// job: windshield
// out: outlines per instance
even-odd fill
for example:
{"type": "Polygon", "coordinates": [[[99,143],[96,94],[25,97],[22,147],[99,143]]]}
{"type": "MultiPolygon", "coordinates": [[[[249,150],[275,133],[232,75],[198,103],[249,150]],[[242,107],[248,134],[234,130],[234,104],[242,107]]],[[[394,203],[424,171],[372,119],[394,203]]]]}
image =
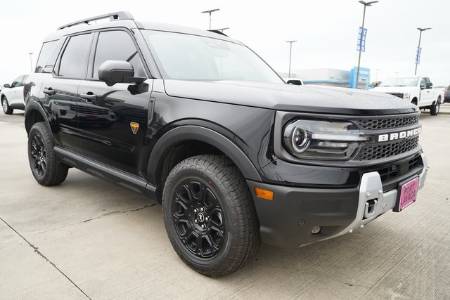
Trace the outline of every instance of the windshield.
{"type": "Polygon", "coordinates": [[[393,78],[382,81],[380,85],[378,86],[389,87],[411,87],[415,86],[414,87],[418,85],[418,78],[416,77],[407,77],[403,78],[393,78]]]}
{"type": "Polygon", "coordinates": [[[169,79],[207,81],[222,81],[226,80],[241,81],[250,81],[274,83],[283,83],[276,73],[261,59],[247,47],[223,40],[193,35],[149,30],[144,30],[143,32],[150,46],[157,58],[166,75],[169,79]]]}

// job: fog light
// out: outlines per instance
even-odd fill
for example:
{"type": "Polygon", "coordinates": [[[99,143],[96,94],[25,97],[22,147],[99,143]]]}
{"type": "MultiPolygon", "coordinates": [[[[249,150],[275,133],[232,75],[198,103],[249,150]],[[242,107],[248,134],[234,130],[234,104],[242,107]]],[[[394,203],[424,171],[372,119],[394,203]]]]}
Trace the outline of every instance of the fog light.
{"type": "Polygon", "coordinates": [[[321,227],[317,225],[315,227],[314,225],[311,232],[313,233],[311,234],[319,234],[321,231],[321,227]]]}

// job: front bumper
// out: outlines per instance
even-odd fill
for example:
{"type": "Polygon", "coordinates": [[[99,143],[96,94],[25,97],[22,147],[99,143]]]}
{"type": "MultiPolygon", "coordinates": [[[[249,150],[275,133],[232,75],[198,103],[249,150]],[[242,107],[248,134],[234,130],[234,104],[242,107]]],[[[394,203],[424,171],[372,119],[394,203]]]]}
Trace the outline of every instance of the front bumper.
{"type": "MultiPolygon", "coordinates": [[[[362,174],[359,187],[338,189],[300,188],[284,186],[248,181],[249,188],[253,192],[256,187],[272,190],[275,198],[271,201],[259,199],[252,192],[260,224],[260,231],[263,242],[273,245],[285,247],[303,246],[312,243],[336,237],[363,227],[381,215],[393,209],[397,202],[397,188],[384,192],[381,176],[377,171],[362,174]],[[313,233],[320,225],[320,232],[313,233]]],[[[413,174],[419,176],[420,188],[424,185],[428,168],[425,158],[422,154],[423,168],[419,174],[413,174]]]]}

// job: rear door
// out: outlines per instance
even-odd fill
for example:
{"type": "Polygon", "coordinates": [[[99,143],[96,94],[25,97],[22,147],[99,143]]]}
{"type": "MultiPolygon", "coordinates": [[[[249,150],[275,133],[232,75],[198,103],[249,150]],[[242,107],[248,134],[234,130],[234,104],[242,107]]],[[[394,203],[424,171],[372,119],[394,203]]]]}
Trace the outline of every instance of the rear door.
{"type": "Polygon", "coordinates": [[[129,91],[130,84],[116,84],[110,87],[98,80],[98,68],[105,60],[115,60],[128,61],[133,65],[136,77],[148,77],[140,51],[131,33],[126,30],[114,29],[97,33],[94,52],[89,69],[88,80],[82,82],[79,87],[79,97],[85,101],[78,112],[78,127],[83,139],[83,153],[90,157],[114,167],[138,175],[138,161],[147,128],[148,114],[152,81],[148,80],[139,86],[139,93],[129,91]]]}
{"type": "Polygon", "coordinates": [[[74,150],[78,150],[82,147],[81,140],[77,131],[77,107],[85,100],[78,98],[78,86],[81,80],[85,79],[87,73],[89,57],[93,39],[93,33],[81,34],[68,37],[54,69],[54,76],[51,76],[43,85],[43,92],[45,95],[45,105],[58,129],[55,133],[55,138],[60,145],[74,150]]]}

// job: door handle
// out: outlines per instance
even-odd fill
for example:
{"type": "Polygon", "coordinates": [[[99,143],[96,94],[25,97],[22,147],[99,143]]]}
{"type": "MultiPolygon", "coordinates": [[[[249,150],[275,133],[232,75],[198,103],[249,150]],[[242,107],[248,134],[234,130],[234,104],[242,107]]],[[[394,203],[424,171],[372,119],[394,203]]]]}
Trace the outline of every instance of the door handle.
{"type": "Polygon", "coordinates": [[[49,95],[53,95],[57,92],[55,90],[50,87],[46,88],[44,88],[43,93],[49,95]]]}
{"type": "Polygon", "coordinates": [[[85,94],[80,94],[80,97],[88,102],[92,102],[96,100],[97,98],[97,97],[94,93],[90,92],[89,92],[85,94]]]}

